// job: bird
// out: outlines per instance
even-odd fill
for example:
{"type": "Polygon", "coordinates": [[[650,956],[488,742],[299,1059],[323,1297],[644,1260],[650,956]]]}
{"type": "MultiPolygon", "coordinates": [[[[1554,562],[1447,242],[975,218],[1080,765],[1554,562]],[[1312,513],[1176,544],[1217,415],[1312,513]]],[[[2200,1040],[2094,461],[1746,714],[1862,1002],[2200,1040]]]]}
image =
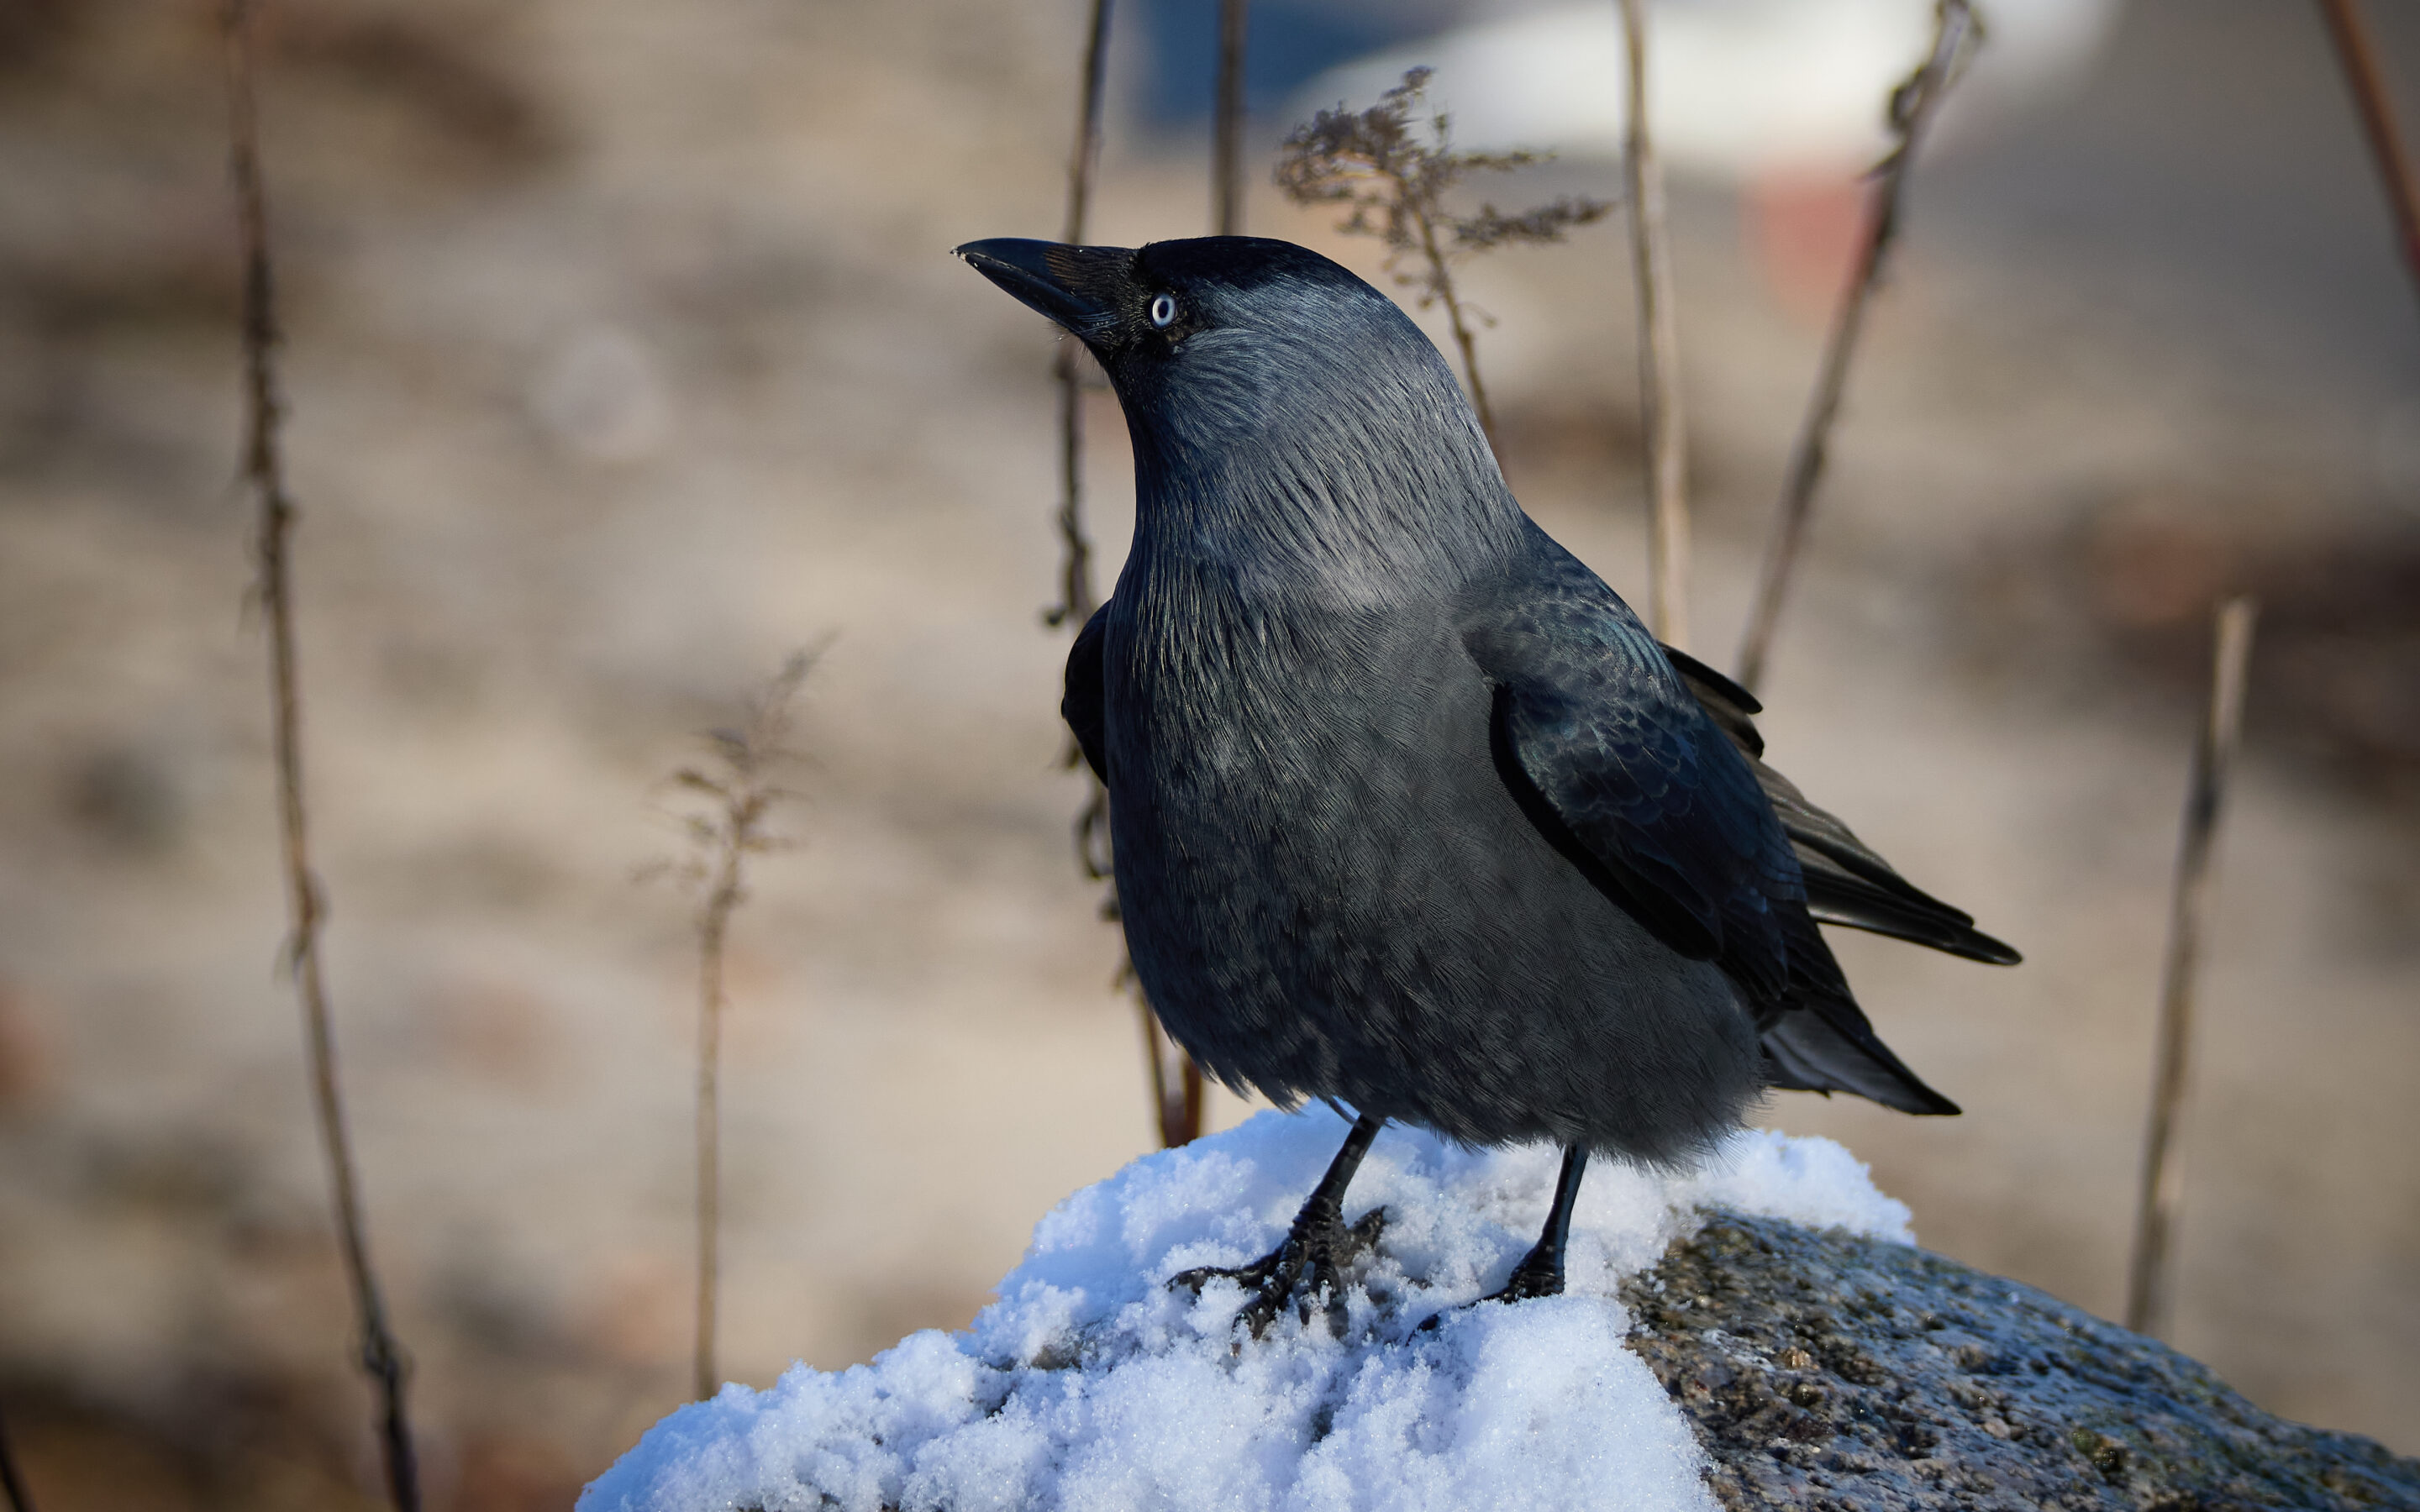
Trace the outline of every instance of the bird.
{"type": "Polygon", "coordinates": [[[1348,1183],[1384,1123],[1400,1119],[1473,1147],[1551,1140],[1564,1157],[1541,1238],[1490,1301],[1559,1293],[1572,1209],[1591,1155],[1673,1168],[1703,1157],[1771,1088],[1852,1093],[1915,1115],[1957,1113],[1873,1033],[1817,925],[1855,926],[1992,964],[2019,959],[1962,912],[1923,893],[1763,761],[1755,699],[1716,671],[1658,641],[1618,594],[1521,510],[1445,358],[1388,297],[1316,251],[1274,239],[1213,236],[1124,248],[993,238],[955,248],[962,260],[1083,343],[1106,372],[1129,424],[1138,486],[1134,539],[1112,593],[1078,633],[1066,668],[1062,712],[1108,794],[1115,895],[1135,975],[1169,1033],[1212,1076],[1287,1107],[1319,1100],[1353,1114],[1352,1132],[1275,1252],[1248,1266],[1185,1272],[1173,1283],[1234,1279],[1256,1336],[1289,1304],[1342,1327],[1342,1266],[1376,1237],[1384,1213],[1342,1221],[1348,1183]]]}

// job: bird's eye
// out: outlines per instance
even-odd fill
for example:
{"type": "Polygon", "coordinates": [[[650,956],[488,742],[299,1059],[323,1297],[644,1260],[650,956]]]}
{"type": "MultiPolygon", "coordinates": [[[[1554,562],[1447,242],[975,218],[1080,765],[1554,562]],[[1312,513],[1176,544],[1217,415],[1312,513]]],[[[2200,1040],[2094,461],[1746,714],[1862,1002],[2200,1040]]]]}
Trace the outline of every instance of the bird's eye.
{"type": "Polygon", "coordinates": [[[1173,322],[1177,314],[1177,305],[1172,296],[1163,293],[1156,296],[1151,303],[1149,313],[1152,323],[1156,328],[1166,328],[1173,322]]]}

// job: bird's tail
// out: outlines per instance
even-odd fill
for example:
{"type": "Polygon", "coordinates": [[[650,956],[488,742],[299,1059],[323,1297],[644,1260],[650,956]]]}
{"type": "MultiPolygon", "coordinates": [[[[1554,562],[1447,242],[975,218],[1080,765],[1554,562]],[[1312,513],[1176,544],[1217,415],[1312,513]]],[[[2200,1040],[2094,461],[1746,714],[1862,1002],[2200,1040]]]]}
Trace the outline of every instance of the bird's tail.
{"type": "Polygon", "coordinates": [[[1850,1092],[1903,1112],[1921,1115],[1957,1115],[1961,1107],[1924,1083],[1869,1029],[1846,1029],[1827,1015],[1813,1010],[1786,1011],[1761,1034],[1768,1085],[1784,1089],[1850,1092]]]}
{"type": "MultiPolygon", "coordinates": [[[[1982,962],[2012,965],[2021,959],[2012,948],[1974,929],[1972,917],[1914,887],[1834,816],[1810,803],[1794,784],[1761,760],[1764,743],[1752,719],[1761,704],[1737,683],[1685,654],[1666,646],[1667,656],[1701,706],[1748,762],[1791,842],[1805,880],[1808,918],[1860,928],[1982,962]]],[[[1768,1085],[1786,1089],[1849,1092],[1911,1114],[1955,1115],[1960,1107],[1924,1083],[1876,1036],[1819,932],[1803,921],[1790,940],[1791,978],[1783,1001],[1760,1022],[1768,1085]]]]}
{"type": "Polygon", "coordinates": [[[1787,1089],[1849,1092],[1910,1114],[1958,1115],[1959,1105],[1928,1086],[1881,1041],[1856,1001],[1821,933],[1810,924],[1802,922],[1790,939],[1791,975],[1786,999],[1760,1026],[1769,1085],[1787,1089]]]}

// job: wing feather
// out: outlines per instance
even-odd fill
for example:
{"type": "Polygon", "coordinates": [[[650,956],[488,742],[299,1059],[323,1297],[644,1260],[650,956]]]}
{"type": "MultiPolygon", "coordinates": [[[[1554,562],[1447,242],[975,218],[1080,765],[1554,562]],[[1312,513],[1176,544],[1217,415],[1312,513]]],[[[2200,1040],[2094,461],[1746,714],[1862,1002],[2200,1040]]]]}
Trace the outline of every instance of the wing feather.
{"type": "Polygon", "coordinates": [[[1790,839],[1804,879],[1809,912],[1820,921],[1867,930],[1987,964],[2016,964],[2023,959],[2013,948],[1974,928],[1973,917],[1916,888],[1837,818],[1809,802],[1794,783],[1761,760],[1764,744],[1750,717],[1762,710],[1755,699],[1737,685],[1685,654],[1665,646],[1666,656],[1707,713],[1745,758],[1790,839]]]}

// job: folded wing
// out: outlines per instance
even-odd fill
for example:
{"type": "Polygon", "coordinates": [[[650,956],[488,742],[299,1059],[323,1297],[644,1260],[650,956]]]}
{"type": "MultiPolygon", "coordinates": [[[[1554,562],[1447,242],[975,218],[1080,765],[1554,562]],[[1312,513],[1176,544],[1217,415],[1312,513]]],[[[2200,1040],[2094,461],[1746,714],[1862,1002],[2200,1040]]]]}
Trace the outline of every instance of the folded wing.
{"type": "MultiPolygon", "coordinates": [[[[1956,1113],[1956,1105],[1928,1087],[1875,1036],[1816,928],[1806,850],[1767,793],[1745,693],[1709,708],[1635,615],[1591,572],[1539,535],[1540,563],[1480,596],[1465,615],[1464,643],[1495,687],[1492,731],[1499,773],[1533,824],[1605,891],[1676,950],[1721,964],[1755,1013],[1776,1087],[1856,1093],[1908,1113],[1956,1113]]],[[[1818,849],[1819,865],[1838,866],[1818,849]]]]}

